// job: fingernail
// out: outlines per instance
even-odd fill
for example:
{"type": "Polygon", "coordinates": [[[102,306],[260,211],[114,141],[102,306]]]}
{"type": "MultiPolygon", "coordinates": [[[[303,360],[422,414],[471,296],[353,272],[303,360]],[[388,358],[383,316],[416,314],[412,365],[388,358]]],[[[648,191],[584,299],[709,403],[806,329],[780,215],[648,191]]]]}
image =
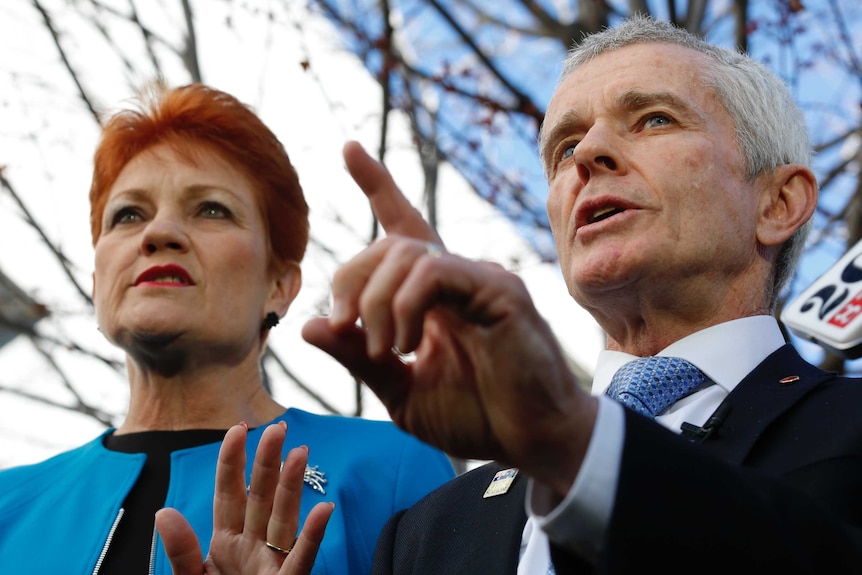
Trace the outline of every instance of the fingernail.
{"type": "Polygon", "coordinates": [[[243,427],[247,430],[248,430],[248,425],[246,421],[242,421],[237,424],[243,427]]]}
{"type": "Polygon", "coordinates": [[[286,431],[287,429],[287,424],[285,421],[281,421],[277,424],[282,427],[282,429],[286,431]]]}

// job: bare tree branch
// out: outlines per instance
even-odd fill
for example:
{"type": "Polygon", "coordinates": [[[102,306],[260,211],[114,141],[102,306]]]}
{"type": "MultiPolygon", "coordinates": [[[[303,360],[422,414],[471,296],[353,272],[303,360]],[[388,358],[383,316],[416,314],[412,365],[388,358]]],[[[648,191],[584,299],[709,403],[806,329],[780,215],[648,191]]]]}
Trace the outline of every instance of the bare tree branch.
{"type": "Polygon", "coordinates": [[[78,403],[72,406],[62,403],[41,395],[31,393],[18,388],[0,384],[0,391],[21,397],[47,406],[82,412],[85,415],[92,417],[107,427],[110,427],[113,423],[109,415],[96,411],[90,412],[87,408],[78,403]]]}
{"type": "Polygon", "coordinates": [[[470,50],[484,65],[487,69],[517,101],[516,109],[521,110],[535,109],[537,108],[532,99],[515,87],[502,73],[467,32],[441,4],[438,0],[427,0],[431,4],[452,28],[470,50]]]}
{"type": "Polygon", "coordinates": [[[180,50],[173,46],[162,36],[152,29],[144,25],[139,19],[136,5],[134,4],[134,0],[128,0],[131,4],[131,14],[127,14],[120,11],[114,7],[99,0],[88,0],[91,5],[99,11],[110,14],[118,18],[132,23],[139,27],[142,33],[147,40],[149,49],[153,40],[169,49],[173,53],[180,55],[180,50]]]}
{"type": "Polygon", "coordinates": [[[34,327],[20,322],[12,321],[6,317],[0,314],[0,327],[9,329],[15,332],[26,336],[31,339],[37,340],[80,353],[97,360],[107,366],[117,371],[122,371],[125,367],[124,362],[113,359],[82,347],[76,342],[72,340],[61,340],[37,331],[34,327]]]}
{"type": "Polygon", "coordinates": [[[36,221],[34,217],[1,171],[0,173],[0,185],[7,190],[24,215],[25,220],[38,234],[42,239],[44,243],[54,255],[66,275],[76,290],[89,305],[92,305],[92,298],[80,285],[72,272],[71,267],[73,265],[60,250],[47,236],[41,226],[36,221]]]}
{"type": "Polygon", "coordinates": [[[42,345],[42,341],[38,338],[29,338],[35,348],[58,375],[63,383],[64,387],[69,390],[75,399],[74,409],[80,412],[90,416],[107,426],[111,426],[113,422],[112,417],[108,414],[86,403],[71,382],[64,372],[56,362],[51,354],[46,351],[42,345]]]}
{"type": "MultiPolygon", "coordinates": [[[[100,34],[114,51],[122,62],[127,71],[131,73],[134,71],[135,67],[133,63],[122,51],[112,37],[108,29],[108,26],[96,18],[91,18],[90,22],[98,31],[100,34]]],[[[99,5],[93,2],[94,8],[99,9],[99,5]]]]}
{"type": "Polygon", "coordinates": [[[141,32],[148,55],[151,63],[158,76],[162,76],[161,66],[153,46],[153,42],[154,36],[148,28],[142,24],[139,18],[135,0],[129,0],[129,3],[131,11],[131,20],[141,32]]]}
{"type": "Polygon", "coordinates": [[[65,50],[60,39],[60,36],[53,23],[52,19],[39,0],[32,0],[33,5],[40,14],[46,27],[50,33],[62,61],[76,87],[83,102],[97,123],[101,123],[100,117],[84,87],[80,82],[78,75],[68,58],[65,50]]]}
{"type": "Polygon", "coordinates": [[[186,31],[185,45],[181,52],[183,61],[193,81],[198,82],[202,82],[202,75],[200,69],[198,55],[197,42],[194,19],[190,0],[182,0],[186,31]]]}
{"type": "Polygon", "coordinates": [[[690,0],[688,4],[688,8],[683,26],[690,32],[703,36],[703,23],[706,11],[706,0],[690,0]]]}
{"type": "Polygon", "coordinates": [[[862,84],[862,64],[860,64],[860,59],[856,51],[851,34],[847,28],[847,21],[843,15],[839,6],[836,0],[830,0],[829,5],[834,18],[835,23],[838,28],[843,47],[847,52],[851,66],[851,70],[855,73],[857,80],[862,84]]]}
{"type": "Polygon", "coordinates": [[[285,375],[292,381],[304,392],[318,403],[323,409],[332,414],[340,414],[340,412],[336,407],[325,400],[321,395],[316,392],[308,385],[301,380],[284,362],[271,348],[267,348],[264,358],[273,360],[285,375]]]}
{"type": "Polygon", "coordinates": [[[735,31],[735,43],[737,50],[744,53],[748,51],[748,0],[734,0],[734,13],[736,22],[735,31]]]}

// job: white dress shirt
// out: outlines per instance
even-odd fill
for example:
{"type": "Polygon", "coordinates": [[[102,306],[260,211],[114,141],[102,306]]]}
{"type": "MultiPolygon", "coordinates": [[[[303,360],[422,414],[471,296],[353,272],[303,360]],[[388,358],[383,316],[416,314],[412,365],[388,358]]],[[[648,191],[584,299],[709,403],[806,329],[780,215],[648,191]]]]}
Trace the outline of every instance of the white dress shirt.
{"type": "MultiPolygon", "coordinates": [[[[615,372],[624,364],[636,358],[628,354],[606,350],[600,353],[594,375],[592,393],[600,398],[597,418],[587,452],[579,473],[566,497],[561,501],[545,487],[531,479],[528,484],[526,501],[528,517],[522,538],[518,575],[545,575],[550,557],[549,538],[558,544],[589,557],[596,557],[612,512],[623,446],[624,430],[624,407],[604,395],[615,372]]],[[[656,417],[656,421],[669,429],[679,432],[684,421],[701,427],[737,384],[768,356],[786,343],[774,317],[763,315],[730,321],[702,330],[674,343],[657,354],[684,358],[702,370],[714,384],[683,398],[656,417]]]]}

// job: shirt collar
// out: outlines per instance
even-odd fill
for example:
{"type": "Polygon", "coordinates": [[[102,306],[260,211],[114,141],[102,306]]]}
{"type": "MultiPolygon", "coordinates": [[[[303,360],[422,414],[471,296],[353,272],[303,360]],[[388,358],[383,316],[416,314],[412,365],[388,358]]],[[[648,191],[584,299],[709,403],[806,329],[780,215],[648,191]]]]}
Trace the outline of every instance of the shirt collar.
{"type": "MultiPolygon", "coordinates": [[[[729,321],[704,329],[675,342],[656,355],[680,357],[691,362],[704,372],[711,380],[729,393],[739,382],[768,356],[786,343],[777,321],[772,315],[758,315],[729,321]]],[[[592,385],[592,394],[597,395],[603,394],[616,371],[624,364],[637,357],[623,352],[603,350],[599,355],[592,385]]]]}

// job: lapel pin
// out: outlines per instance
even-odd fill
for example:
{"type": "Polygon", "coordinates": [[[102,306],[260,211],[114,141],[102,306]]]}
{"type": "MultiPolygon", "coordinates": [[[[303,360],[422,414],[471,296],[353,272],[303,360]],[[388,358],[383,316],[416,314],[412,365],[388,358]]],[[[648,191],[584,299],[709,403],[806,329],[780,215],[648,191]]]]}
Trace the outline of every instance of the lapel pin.
{"type": "Polygon", "coordinates": [[[502,470],[497,472],[485,492],[482,498],[487,498],[499,495],[504,494],[508,491],[517,475],[519,469],[513,468],[502,470]]]}
{"type": "Polygon", "coordinates": [[[781,384],[788,384],[793,383],[800,380],[800,376],[795,375],[791,376],[785,377],[779,380],[780,385],[781,384]]]}

